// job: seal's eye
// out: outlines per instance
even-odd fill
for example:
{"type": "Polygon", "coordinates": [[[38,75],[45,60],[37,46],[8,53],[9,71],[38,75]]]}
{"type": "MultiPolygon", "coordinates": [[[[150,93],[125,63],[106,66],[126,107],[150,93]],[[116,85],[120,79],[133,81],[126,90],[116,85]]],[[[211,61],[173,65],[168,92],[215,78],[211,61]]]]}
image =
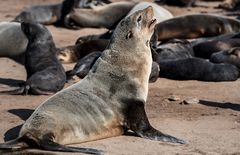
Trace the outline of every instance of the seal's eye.
{"type": "Polygon", "coordinates": [[[129,31],[126,37],[126,39],[132,38],[133,36],[133,35],[132,31],[129,31]]]}
{"type": "Polygon", "coordinates": [[[140,16],[137,18],[137,22],[140,22],[142,20],[142,16],[140,16]]]}
{"type": "Polygon", "coordinates": [[[124,25],[124,21],[123,20],[120,24],[122,27],[124,25]]]}

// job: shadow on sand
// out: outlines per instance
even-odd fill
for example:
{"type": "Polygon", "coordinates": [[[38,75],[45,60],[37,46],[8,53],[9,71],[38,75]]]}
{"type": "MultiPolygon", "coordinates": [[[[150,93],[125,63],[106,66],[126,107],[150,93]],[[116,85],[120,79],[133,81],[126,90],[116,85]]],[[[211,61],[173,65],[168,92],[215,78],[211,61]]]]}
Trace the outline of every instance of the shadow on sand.
{"type": "Polygon", "coordinates": [[[220,102],[208,101],[204,100],[200,100],[199,103],[200,104],[207,106],[214,107],[222,108],[225,109],[229,109],[237,111],[240,111],[240,104],[235,103],[231,103],[227,102],[226,103],[220,102]]]}
{"type": "MultiPolygon", "coordinates": [[[[9,110],[8,111],[8,112],[15,115],[19,117],[23,120],[27,120],[31,115],[34,111],[35,110],[29,109],[11,109],[9,110]]],[[[14,139],[18,137],[18,134],[22,126],[23,125],[19,125],[17,126],[12,128],[7,131],[4,135],[4,141],[8,141],[14,139]]]]}

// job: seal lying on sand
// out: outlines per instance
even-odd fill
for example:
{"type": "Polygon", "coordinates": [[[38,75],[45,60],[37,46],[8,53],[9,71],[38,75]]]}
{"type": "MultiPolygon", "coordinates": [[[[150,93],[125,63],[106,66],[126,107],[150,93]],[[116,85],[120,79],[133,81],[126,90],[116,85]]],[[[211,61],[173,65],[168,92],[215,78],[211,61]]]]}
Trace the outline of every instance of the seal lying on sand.
{"type": "Polygon", "coordinates": [[[187,59],[183,59],[167,61],[159,62],[160,68],[160,77],[162,77],[179,80],[191,80],[212,81],[216,81],[214,82],[223,81],[234,81],[238,79],[240,74],[238,68],[233,65],[229,64],[215,64],[208,61],[204,59],[198,58],[185,58],[187,59]]]}
{"type": "Polygon", "coordinates": [[[221,40],[216,40],[208,41],[197,44],[193,46],[194,52],[196,57],[200,57],[202,58],[209,59],[212,54],[218,52],[225,50],[228,50],[234,47],[240,47],[240,38],[235,38],[231,39],[221,40]]]}
{"type": "Polygon", "coordinates": [[[0,57],[10,57],[17,56],[23,54],[26,50],[28,42],[28,40],[26,36],[24,34],[21,28],[21,24],[16,22],[0,22],[0,57]]]}
{"type": "Polygon", "coordinates": [[[47,28],[40,24],[26,23],[22,23],[21,26],[23,31],[27,37],[29,42],[27,48],[25,55],[25,66],[27,73],[27,80],[23,86],[16,90],[10,91],[4,91],[0,92],[0,93],[19,94],[23,94],[27,95],[29,93],[38,95],[41,94],[52,94],[62,89],[66,81],[66,77],[64,69],[59,61],[56,56],[56,48],[51,35],[47,28]]]}
{"type": "Polygon", "coordinates": [[[146,115],[144,106],[146,102],[148,91],[148,81],[151,69],[152,60],[151,53],[149,46],[149,40],[153,32],[156,21],[153,18],[153,9],[149,7],[141,11],[137,12],[131,16],[122,20],[115,30],[109,47],[104,51],[102,55],[97,61],[89,73],[84,79],[51,97],[40,105],[24,124],[21,129],[18,138],[12,141],[0,145],[0,148],[5,149],[34,147],[47,150],[56,151],[66,151],[96,153],[100,153],[85,149],[74,149],[63,145],[70,144],[78,143],[122,135],[125,129],[129,129],[135,132],[138,136],[149,139],[177,143],[184,143],[184,141],[162,133],[151,126],[146,115]]]}
{"type": "Polygon", "coordinates": [[[178,39],[174,39],[172,40],[171,40],[166,43],[159,45],[156,50],[157,55],[155,55],[155,56],[159,57],[154,59],[157,61],[161,61],[170,60],[168,59],[173,60],[180,59],[193,57],[194,55],[193,48],[191,46],[190,42],[186,41],[188,40],[178,39]]]}
{"type": "Polygon", "coordinates": [[[97,28],[102,27],[109,29],[114,29],[115,27],[121,19],[125,17],[127,14],[133,7],[136,3],[137,2],[133,2],[121,1],[119,2],[111,3],[107,5],[103,6],[100,6],[93,9],[80,9],[76,8],[71,11],[68,15],[66,15],[64,23],[66,27],[74,29],[79,29],[82,27],[93,27],[97,28]]]}
{"type": "Polygon", "coordinates": [[[106,3],[110,3],[109,1],[105,0],[103,2],[100,0],[90,0],[92,1],[86,0],[65,0],[61,3],[48,5],[44,5],[34,6],[27,9],[22,12],[18,15],[17,15],[13,21],[18,22],[34,22],[43,24],[47,25],[54,24],[64,24],[60,22],[62,22],[65,21],[60,18],[64,18],[73,8],[91,8],[95,6],[102,5],[104,5],[106,1],[106,3]]]}
{"type": "Polygon", "coordinates": [[[162,41],[167,40],[178,38],[179,39],[189,39],[203,37],[209,37],[227,33],[239,32],[240,26],[240,22],[237,20],[225,17],[218,16],[206,14],[195,14],[191,15],[188,15],[176,17],[162,22],[157,24],[155,27],[154,37],[153,35],[154,40],[162,41]]]}
{"type": "Polygon", "coordinates": [[[93,52],[98,52],[98,51],[102,52],[107,46],[109,44],[109,40],[103,39],[98,39],[100,40],[96,40],[82,41],[81,42],[79,41],[76,45],[70,46],[69,46],[58,49],[57,55],[59,60],[63,63],[71,63],[76,62],[80,59],[93,52]]]}

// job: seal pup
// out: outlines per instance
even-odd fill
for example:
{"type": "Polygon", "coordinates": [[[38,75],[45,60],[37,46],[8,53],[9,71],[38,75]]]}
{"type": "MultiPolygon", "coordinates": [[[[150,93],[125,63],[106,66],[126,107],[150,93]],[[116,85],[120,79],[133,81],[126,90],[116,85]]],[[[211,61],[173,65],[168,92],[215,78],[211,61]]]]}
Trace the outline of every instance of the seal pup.
{"type": "Polygon", "coordinates": [[[47,94],[52,94],[62,89],[66,81],[66,77],[64,69],[59,61],[56,56],[56,48],[51,35],[47,28],[40,24],[28,23],[21,23],[21,27],[29,42],[27,48],[25,55],[25,68],[27,72],[27,81],[19,89],[10,91],[4,91],[0,92],[2,94],[22,94],[26,95],[29,93],[38,95],[47,94]]]}
{"type": "Polygon", "coordinates": [[[193,49],[196,57],[200,57],[203,58],[208,59],[212,56],[211,55],[217,52],[223,51],[224,50],[228,50],[234,47],[239,47],[240,45],[240,38],[232,38],[228,39],[222,39],[224,40],[217,39],[215,40],[202,42],[193,46],[193,49]]]}
{"type": "Polygon", "coordinates": [[[97,40],[79,41],[77,41],[76,45],[69,46],[58,49],[57,56],[59,60],[63,63],[69,63],[78,62],[78,60],[93,52],[97,52],[98,51],[102,52],[107,46],[109,44],[109,40],[103,39],[99,39],[97,40]]]}
{"type": "Polygon", "coordinates": [[[84,78],[88,73],[98,58],[101,56],[102,52],[95,52],[91,53],[80,59],[74,67],[73,69],[67,72],[66,71],[67,78],[68,80],[72,78],[72,77],[76,75],[80,78],[84,78]]]}
{"type": "Polygon", "coordinates": [[[177,143],[184,143],[184,141],[163,133],[153,128],[149,122],[144,107],[146,102],[148,91],[148,81],[152,62],[151,51],[149,47],[149,41],[154,29],[156,21],[153,17],[153,10],[151,6],[124,19],[120,22],[115,30],[110,43],[108,47],[97,61],[87,76],[79,82],[57,93],[41,104],[35,111],[26,121],[20,130],[19,137],[12,141],[1,144],[0,148],[5,149],[34,147],[47,150],[56,151],[80,151],[76,149],[72,149],[63,145],[78,143],[122,135],[128,128],[141,137],[154,140],[177,143]]]}
{"type": "Polygon", "coordinates": [[[121,19],[125,17],[127,14],[133,7],[136,3],[137,2],[133,2],[121,1],[119,2],[111,3],[104,6],[100,6],[92,9],[81,9],[75,8],[67,15],[66,15],[64,23],[66,27],[74,29],[79,29],[82,27],[90,27],[99,28],[101,27],[109,29],[114,29],[115,27],[121,19]]]}
{"type": "Polygon", "coordinates": [[[0,43],[1,41],[0,48],[0,57],[11,57],[20,55],[24,53],[25,53],[27,47],[28,41],[27,37],[24,34],[21,28],[21,24],[16,22],[0,22],[0,43]]]}
{"type": "Polygon", "coordinates": [[[232,48],[228,50],[225,50],[212,54],[209,60],[214,63],[227,63],[232,64],[238,67],[239,69],[240,67],[240,48],[238,47],[234,47],[236,48],[232,48]]]}
{"type": "Polygon", "coordinates": [[[177,38],[180,39],[190,39],[202,37],[210,37],[228,33],[239,32],[240,26],[240,22],[237,20],[225,17],[207,14],[194,14],[192,15],[188,15],[176,17],[162,22],[157,24],[155,27],[155,31],[153,36],[154,40],[163,41],[164,41],[177,38]]]}
{"type": "Polygon", "coordinates": [[[218,82],[223,81],[234,81],[238,79],[240,74],[239,73],[239,69],[233,65],[229,64],[223,64],[225,63],[219,64],[215,64],[204,59],[200,58],[187,58],[183,59],[179,59],[177,60],[165,61],[159,62],[160,67],[160,77],[161,77],[178,80],[190,80],[211,81],[218,82]]]}
{"type": "Polygon", "coordinates": [[[190,58],[194,56],[193,48],[191,47],[191,43],[189,41],[182,39],[173,39],[163,44],[159,45],[155,51],[156,51],[157,55],[155,55],[155,56],[159,57],[154,59],[159,62],[160,61],[176,60],[177,59],[190,58]]]}

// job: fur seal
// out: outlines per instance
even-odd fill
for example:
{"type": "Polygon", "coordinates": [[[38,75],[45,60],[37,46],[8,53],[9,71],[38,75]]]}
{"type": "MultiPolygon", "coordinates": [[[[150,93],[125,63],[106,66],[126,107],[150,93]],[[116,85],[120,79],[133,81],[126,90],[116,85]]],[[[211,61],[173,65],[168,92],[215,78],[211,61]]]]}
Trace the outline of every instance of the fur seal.
{"type": "Polygon", "coordinates": [[[129,16],[135,12],[139,10],[141,10],[149,6],[152,6],[154,10],[154,15],[157,20],[157,23],[161,22],[168,19],[173,18],[173,15],[166,9],[154,3],[148,2],[141,2],[137,4],[130,10],[130,12],[126,15],[129,16]]]}
{"type": "Polygon", "coordinates": [[[220,51],[227,50],[228,50],[234,47],[239,47],[240,45],[240,38],[234,38],[230,39],[222,40],[217,39],[217,40],[208,41],[197,44],[193,46],[194,52],[196,57],[200,57],[202,58],[209,59],[212,54],[220,51]]]}
{"type": "Polygon", "coordinates": [[[106,48],[109,43],[109,40],[103,39],[100,39],[98,40],[80,41],[78,41],[76,45],[70,46],[65,47],[58,49],[57,55],[59,60],[63,63],[71,63],[76,62],[80,59],[89,54],[93,52],[101,51],[101,52],[106,48]]]}
{"type": "Polygon", "coordinates": [[[159,45],[156,50],[157,56],[158,57],[154,59],[158,62],[172,60],[187,58],[190,58],[194,56],[193,48],[191,47],[191,43],[189,41],[181,39],[175,39],[171,40],[166,43],[159,45]]]}
{"type": "Polygon", "coordinates": [[[220,5],[219,3],[219,8],[222,8],[228,10],[237,10],[235,9],[239,8],[240,2],[240,0],[224,0],[224,3],[223,1],[220,5]]]}
{"type": "Polygon", "coordinates": [[[54,24],[59,25],[63,25],[63,18],[74,8],[91,8],[99,5],[103,5],[106,3],[111,3],[107,0],[104,0],[103,2],[100,0],[90,0],[92,1],[86,0],[65,0],[61,3],[48,5],[40,5],[31,7],[23,11],[18,15],[17,15],[13,21],[18,22],[34,22],[43,24],[47,25],[54,24]]]}
{"type": "Polygon", "coordinates": [[[232,48],[228,50],[225,50],[212,54],[209,60],[214,63],[227,63],[232,64],[238,67],[239,69],[240,67],[240,48],[238,47],[234,47],[236,48],[232,48]]]}
{"type": "MultiPolygon", "coordinates": [[[[80,78],[84,78],[89,72],[92,67],[100,56],[101,56],[102,52],[93,52],[80,59],[74,67],[73,70],[68,71],[66,72],[67,78],[68,80],[72,78],[72,77],[76,75],[80,78]]],[[[159,76],[160,67],[159,67],[158,63],[154,62],[153,61],[152,66],[151,73],[149,78],[149,82],[151,83],[156,82],[159,76]]]]}
{"type": "Polygon", "coordinates": [[[214,64],[206,60],[194,57],[193,47],[192,49],[191,43],[186,40],[175,39],[170,41],[159,46],[156,50],[157,55],[156,62],[160,65],[160,70],[159,77],[161,77],[178,80],[190,80],[213,81],[232,81],[236,80],[239,76],[239,71],[235,66],[227,64],[214,64]]]}
{"type": "Polygon", "coordinates": [[[137,2],[133,2],[121,1],[119,2],[111,3],[104,6],[100,6],[92,9],[81,9],[75,8],[67,15],[66,15],[64,23],[66,27],[74,29],[78,29],[82,27],[93,27],[97,28],[101,27],[109,29],[114,29],[115,27],[121,19],[125,17],[127,14],[133,7],[136,3],[137,2]]]}
{"type": "Polygon", "coordinates": [[[149,122],[144,107],[146,102],[148,91],[148,80],[150,73],[152,61],[151,52],[149,45],[149,41],[154,29],[156,21],[153,18],[153,9],[149,7],[141,11],[137,12],[131,16],[122,20],[115,30],[109,46],[97,61],[87,76],[79,82],[59,92],[41,104],[35,111],[26,121],[21,129],[17,139],[1,144],[0,148],[5,149],[34,147],[46,150],[55,151],[61,151],[84,152],[93,153],[93,151],[88,149],[75,149],[64,145],[78,143],[122,135],[127,128],[136,133],[138,136],[149,139],[177,143],[184,143],[184,141],[163,133],[153,128],[149,122]]]}
{"type": "Polygon", "coordinates": [[[46,5],[34,6],[27,9],[22,12],[18,15],[17,15],[13,21],[18,22],[35,22],[48,25],[55,23],[59,20],[61,16],[61,12],[62,4],[54,4],[50,5],[46,5]]]}
{"type": "Polygon", "coordinates": [[[101,34],[96,34],[92,35],[82,36],[77,39],[76,44],[81,43],[86,41],[95,40],[99,40],[103,39],[110,40],[113,32],[114,31],[110,30],[106,32],[101,34]]]}
{"type": "Polygon", "coordinates": [[[27,37],[24,34],[21,28],[21,24],[16,22],[0,22],[0,43],[1,41],[0,48],[0,57],[11,57],[20,55],[24,53],[25,53],[27,47],[28,41],[27,37]]]}
{"type": "Polygon", "coordinates": [[[52,94],[62,89],[65,83],[66,79],[65,71],[61,64],[58,60],[56,56],[56,48],[51,35],[47,28],[40,24],[28,23],[21,23],[21,27],[29,42],[27,48],[25,55],[25,68],[27,72],[27,81],[23,85],[23,86],[16,90],[10,91],[4,91],[0,93],[19,94],[23,94],[27,95],[29,93],[38,95],[41,94],[52,94]]]}
{"type": "Polygon", "coordinates": [[[184,58],[186,59],[182,59],[167,61],[159,62],[160,68],[160,77],[163,77],[178,80],[190,80],[211,81],[218,82],[221,81],[234,81],[238,79],[240,74],[239,73],[239,69],[233,65],[229,64],[215,64],[201,58],[184,58]]]}
{"type": "Polygon", "coordinates": [[[93,52],[78,60],[76,65],[75,65],[73,69],[67,72],[66,71],[67,79],[71,79],[72,77],[76,75],[80,78],[84,78],[88,73],[98,58],[101,56],[102,52],[93,52]]]}
{"type": "Polygon", "coordinates": [[[239,32],[240,26],[240,22],[237,20],[225,17],[207,14],[194,14],[192,15],[188,15],[176,17],[162,22],[157,24],[155,27],[154,37],[153,35],[154,40],[162,41],[167,40],[178,38],[179,39],[190,39],[202,37],[210,37],[228,33],[239,32]]]}

